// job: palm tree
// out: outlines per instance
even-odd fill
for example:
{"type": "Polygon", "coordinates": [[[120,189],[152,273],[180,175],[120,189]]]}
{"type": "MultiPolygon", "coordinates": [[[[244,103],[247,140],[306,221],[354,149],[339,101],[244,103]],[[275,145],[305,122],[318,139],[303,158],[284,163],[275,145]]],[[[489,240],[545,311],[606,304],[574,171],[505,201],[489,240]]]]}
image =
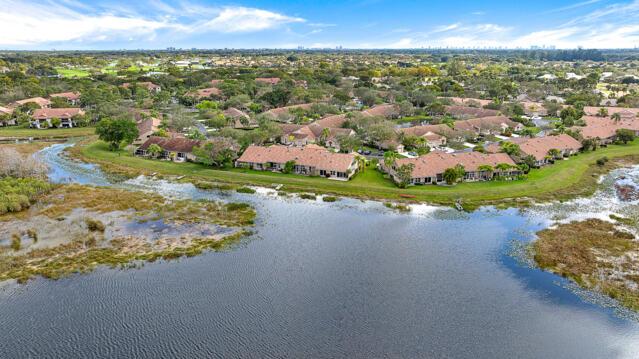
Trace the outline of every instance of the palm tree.
{"type": "Polygon", "coordinates": [[[390,168],[394,163],[398,157],[396,152],[391,151],[386,151],[384,154],[384,165],[388,168],[390,168]]]}
{"type": "Polygon", "coordinates": [[[608,111],[607,109],[602,107],[598,111],[597,116],[602,117],[607,117],[608,115],[608,111]]]}
{"type": "Polygon", "coordinates": [[[548,155],[552,157],[553,158],[559,158],[561,154],[561,152],[557,149],[553,149],[555,148],[548,150],[548,155]]]}
{"type": "Polygon", "coordinates": [[[617,112],[616,112],[612,114],[611,119],[616,123],[620,121],[621,119],[621,114],[617,112]]]}
{"type": "Polygon", "coordinates": [[[490,176],[487,177],[492,178],[494,170],[494,169],[492,166],[488,165],[480,165],[478,168],[479,171],[482,172],[490,173],[490,176]]]}
{"type": "Polygon", "coordinates": [[[324,129],[323,127],[320,137],[320,143],[324,144],[330,136],[331,130],[330,132],[330,128],[326,127],[324,129]]]}

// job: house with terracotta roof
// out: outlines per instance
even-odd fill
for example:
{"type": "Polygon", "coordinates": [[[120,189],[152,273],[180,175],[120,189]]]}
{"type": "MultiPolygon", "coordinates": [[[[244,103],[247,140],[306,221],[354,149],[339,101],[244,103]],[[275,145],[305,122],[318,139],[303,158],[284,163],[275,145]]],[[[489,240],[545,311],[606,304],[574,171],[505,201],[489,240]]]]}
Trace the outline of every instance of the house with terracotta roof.
{"type": "Polygon", "coordinates": [[[392,104],[385,104],[381,105],[377,105],[365,110],[361,111],[362,116],[379,116],[384,117],[389,119],[396,118],[400,117],[400,109],[398,105],[392,104]]]}
{"type": "Polygon", "coordinates": [[[254,170],[277,171],[284,171],[287,163],[293,164],[293,173],[304,175],[325,177],[331,179],[347,181],[358,171],[358,162],[354,154],[334,153],[322,147],[314,145],[310,145],[302,147],[296,147],[276,145],[266,147],[262,146],[250,145],[236,161],[236,167],[250,168],[254,170]]]}
{"type": "Polygon", "coordinates": [[[135,83],[123,83],[121,86],[124,88],[128,89],[132,87],[133,86],[138,86],[146,89],[150,92],[153,93],[157,93],[161,91],[161,86],[153,83],[151,82],[139,82],[135,83]]]}
{"type": "Polygon", "coordinates": [[[281,125],[282,131],[280,142],[285,145],[300,146],[305,146],[311,144],[317,144],[321,143],[328,148],[333,148],[339,151],[340,147],[339,142],[339,138],[343,136],[355,136],[355,131],[348,128],[341,128],[325,127],[316,123],[312,123],[308,125],[293,125],[285,124],[281,125]]]}
{"type": "MultiPolygon", "coordinates": [[[[528,138],[527,137],[511,138],[506,141],[519,145],[520,151],[520,158],[527,156],[532,156],[535,160],[535,166],[540,167],[553,162],[554,160],[570,156],[578,153],[582,146],[581,142],[566,134],[528,138]],[[551,150],[556,150],[557,152],[554,156],[550,154],[551,150]]],[[[486,151],[490,153],[497,153],[501,151],[501,144],[494,143],[485,147],[486,151]]]]}
{"type": "Polygon", "coordinates": [[[455,105],[470,107],[482,108],[492,103],[493,100],[473,98],[450,97],[438,97],[438,99],[451,101],[450,102],[455,105]]]}
{"type": "Polygon", "coordinates": [[[601,107],[593,106],[585,106],[583,110],[586,117],[587,116],[598,116],[599,112],[602,108],[607,112],[607,116],[609,117],[618,112],[622,120],[639,120],[639,108],[633,108],[613,107],[599,106],[601,107]]]}
{"type": "Polygon", "coordinates": [[[41,108],[49,108],[51,105],[51,101],[47,99],[40,97],[33,97],[35,98],[31,98],[15,101],[9,106],[15,108],[24,105],[28,103],[33,103],[37,104],[41,108]]]}
{"type": "Polygon", "coordinates": [[[346,122],[347,120],[346,114],[338,114],[336,115],[329,115],[322,118],[314,122],[315,123],[323,127],[338,128],[342,128],[346,122]]]}
{"type": "MultiPolygon", "coordinates": [[[[523,107],[525,116],[526,115],[532,117],[540,116],[543,117],[548,115],[548,111],[546,109],[543,105],[543,103],[530,101],[522,101],[518,103],[523,107]]],[[[555,117],[558,114],[554,114],[555,117]]]]}
{"type": "Polygon", "coordinates": [[[234,107],[230,107],[223,112],[224,116],[228,119],[232,121],[233,128],[238,129],[245,129],[243,130],[258,128],[260,124],[254,119],[244,112],[234,107]]]}
{"type": "Polygon", "coordinates": [[[617,130],[622,129],[627,129],[633,131],[637,135],[639,135],[639,119],[632,118],[632,116],[621,117],[621,120],[616,121],[609,117],[585,116],[581,118],[585,123],[584,127],[575,126],[572,129],[581,133],[582,137],[586,139],[594,139],[601,145],[605,145],[615,142],[617,135],[617,130]]]}
{"type": "Polygon", "coordinates": [[[310,110],[313,104],[311,102],[306,104],[302,104],[286,106],[284,107],[274,108],[263,113],[269,116],[274,120],[281,122],[290,122],[291,119],[289,117],[291,110],[301,109],[306,111],[310,110]]]}
{"type": "Polygon", "coordinates": [[[523,124],[511,120],[507,117],[503,116],[490,116],[488,117],[475,118],[466,120],[456,121],[453,123],[455,130],[468,132],[472,132],[479,135],[497,135],[502,133],[508,129],[512,131],[520,131],[524,128],[523,124]]]}
{"type": "Polygon", "coordinates": [[[266,85],[277,85],[281,80],[281,79],[277,77],[274,77],[270,78],[257,78],[256,77],[255,82],[258,83],[266,85]]]}
{"type": "Polygon", "coordinates": [[[60,120],[60,128],[70,128],[74,127],[73,117],[80,115],[84,115],[84,111],[79,108],[41,108],[33,111],[32,118],[30,122],[30,127],[41,129],[49,128],[53,126],[52,121],[55,117],[60,120]]]}
{"type": "Polygon", "coordinates": [[[187,93],[186,96],[192,97],[198,100],[216,97],[220,97],[222,94],[221,90],[215,87],[210,88],[198,89],[187,93]]]}
{"type": "MultiPolygon", "coordinates": [[[[11,117],[7,118],[4,119],[6,120],[0,120],[0,127],[11,126],[16,125],[17,123],[16,119],[11,117]]],[[[5,116],[9,116],[13,113],[14,109],[0,106],[0,116],[4,117],[5,116]]]]}
{"type": "Polygon", "coordinates": [[[397,159],[391,167],[387,169],[390,175],[397,184],[402,180],[398,177],[397,170],[403,165],[414,165],[411,174],[410,184],[438,184],[445,183],[443,175],[446,169],[453,168],[459,165],[463,166],[465,171],[463,181],[481,181],[490,180],[497,177],[511,178],[521,174],[514,161],[505,153],[487,154],[476,152],[447,153],[439,151],[433,151],[425,155],[415,158],[405,158],[397,159]],[[509,169],[497,169],[498,165],[508,165],[509,169]]]}
{"type": "Polygon", "coordinates": [[[81,94],[78,92],[63,92],[61,93],[57,93],[51,94],[50,93],[49,98],[64,98],[73,106],[78,106],[80,103],[80,98],[81,94]]]}
{"type": "Polygon", "coordinates": [[[501,113],[496,110],[486,109],[474,107],[462,106],[455,105],[451,106],[445,106],[445,112],[455,118],[460,119],[465,119],[487,117],[493,117],[497,116],[501,113]]]}
{"type": "Polygon", "coordinates": [[[432,148],[437,147],[444,147],[447,143],[447,138],[455,136],[455,130],[447,125],[445,124],[439,124],[435,125],[424,125],[398,129],[405,136],[412,136],[423,137],[427,142],[428,146],[432,148]]]}
{"type": "Polygon", "coordinates": [[[137,122],[138,133],[138,137],[133,141],[132,145],[140,145],[147,141],[149,138],[159,130],[161,124],[161,120],[159,118],[152,117],[143,119],[137,122]]]}
{"type": "Polygon", "coordinates": [[[197,158],[193,153],[193,148],[201,145],[202,141],[179,137],[171,137],[169,138],[152,136],[148,139],[140,146],[136,149],[135,154],[139,156],[144,156],[146,157],[151,155],[148,151],[149,147],[154,144],[159,146],[162,150],[159,158],[178,162],[193,161],[197,158]]]}
{"type": "Polygon", "coordinates": [[[565,157],[578,153],[582,146],[581,143],[572,137],[566,134],[562,134],[555,136],[551,136],[528,138],[519,143],[520,151],[523,156],[531,156],[535,158],[536,164],[539,167],[552,162],[553,160],[565,157]],[[553,156],[550,154],[551,150],[558,150],[557,155],[553,156]]]}

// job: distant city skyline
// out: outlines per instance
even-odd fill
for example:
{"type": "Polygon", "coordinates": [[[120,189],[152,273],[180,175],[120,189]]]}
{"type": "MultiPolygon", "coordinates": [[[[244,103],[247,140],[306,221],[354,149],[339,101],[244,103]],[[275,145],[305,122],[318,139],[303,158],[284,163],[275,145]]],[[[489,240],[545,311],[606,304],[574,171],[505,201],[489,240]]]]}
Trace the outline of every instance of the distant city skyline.
{"type": "Polygon", "coordinates": [[[267,1],[142,0],[135,3],[115,0],[0,0],[0,48],[22,50],[85,50],[191,48],[208,49],[290,48],[399,49],[422,48],[634,48],[639,46],[639,0],[627,1],[593,0],[580,1],[550,0],[513,2],[504,0],[428,2],[402,0],[310,1],[267,1]]]}

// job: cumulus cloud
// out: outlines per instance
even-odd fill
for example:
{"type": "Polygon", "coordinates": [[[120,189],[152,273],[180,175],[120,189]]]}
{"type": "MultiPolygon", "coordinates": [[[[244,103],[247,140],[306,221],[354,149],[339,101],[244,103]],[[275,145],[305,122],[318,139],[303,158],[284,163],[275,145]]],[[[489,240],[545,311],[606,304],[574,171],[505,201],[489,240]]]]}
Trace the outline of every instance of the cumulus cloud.
{"type": "Polygon", "coordinates": [[[270,11],[252,8],[240,7],[226,7],[220,12],[218,16],[213,19],[202,24],[202,28],[205,29],[228,33],[235,32],[246,32],[259,31],[274,28],[288,23],[301,22],[306,21],[301,18],[288,16],[270,11]]]}
{"type": "Polygon", "coordinates": [[[152,39],[160,31],[171,31],[177,33],[197,33],[204,32],[233,33],[262,31],[276,28],[286,24],[305,22],[302,18],[289,16],[275,12],[256,8],[230,6],[219,8],[206,7],[184,3],[178,9],[159,0],[152,0],[147,4],[155,9],[155,17],[141,15],[130,8],[113,8],[105,9],[97,6],[91,11],[87,11],[86,6],[73,0],[66,0],[56,3],[40,0],[0,0],[0,44],[5,46],[50,44],[72,42],[94,42],[123,39],[132,40],[142,38],[152,39]],[[192,11],[197,8],[197,12],[192,11]]]}

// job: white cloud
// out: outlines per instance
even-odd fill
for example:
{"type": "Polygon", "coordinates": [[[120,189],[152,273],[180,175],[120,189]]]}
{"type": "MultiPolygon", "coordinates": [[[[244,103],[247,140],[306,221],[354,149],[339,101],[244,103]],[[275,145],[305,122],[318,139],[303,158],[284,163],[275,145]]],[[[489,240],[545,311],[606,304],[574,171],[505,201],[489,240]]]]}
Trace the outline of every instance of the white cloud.
{"type": "Polygon", "coordinates": [[[233,33],[262,31],[276,28],[285,24],[305,22],[303,18],[287,16],[279,13],[261,9],[242,7],[230,7],[216,8],[195,6],[199,13],[193,13],[194,6],[183,2],[180,7],[173,7],[160,0],[150,0],[148,5],[154,7],[156,18],[140,15],[131,8],[111,8],[106,10],[97,6],[90,12],[80,3],[74,0],[64,0],[56,4],[52,2],[39,0],[0,0],[0,46],[28,46],[75,42],[89,43],[122,39],[130,41],[138,39],[154,39],[161,30],[187,34],[201,32],[233,33]]]}
{"type": "Polygon", "coordinates": [[[65,6],[50,4],[43,6],[27,1],[0,0],[0,40],[0,44],[7,45],[24,45],[57,42],[88,40],[102,36],[108,38],[118,36],[128,37],[134,34],[145,36],[159,29],[179,26],[160,21],[115,15],[107,13],[98,15],[85,15],[65,6]]]}
{"type": "Polygon", "coordinates": [[[220,12],[218,16],[211,20],[201,24],[201,28],[226,33],[259,31],[278,27],[285,24],[304,22],[304,19],[297,17],[291,17],[270,11],[252,8],[240,7],[226,7],[220,12]]]}

